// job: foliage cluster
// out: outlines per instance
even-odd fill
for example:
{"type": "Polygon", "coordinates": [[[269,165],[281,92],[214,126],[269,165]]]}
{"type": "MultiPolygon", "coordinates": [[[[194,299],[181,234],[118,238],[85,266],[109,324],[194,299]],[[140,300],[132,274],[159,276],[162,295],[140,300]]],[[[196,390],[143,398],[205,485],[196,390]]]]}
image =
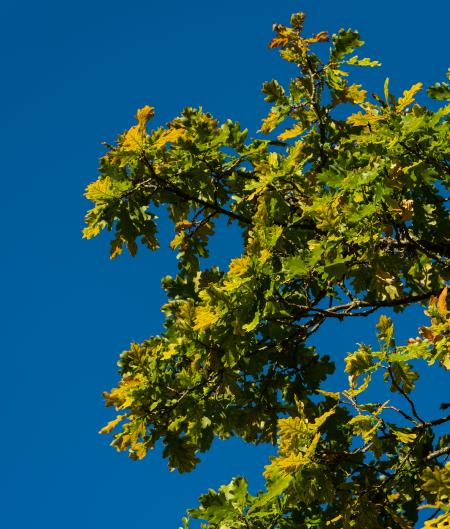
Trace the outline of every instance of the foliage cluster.
{"type": "MultiPolygon", "coordinates": [[[[240,477],[200,498],[200,507],[189,511],[190,518],[202,518],[209,529],[252,528],[408,529],[417,522],[419,508],[434,508],[426,529],[446,527],[450,522],[450,465],[445,463],[450,452],[449,437],[439,429],[450,417],[423,418],[416,408],[413,390],[419,377],[418,362],[450,368],[450,316],[445,285],[450,278],[449,158],[449,103],[432,110],[414,101],[423,84],[417,83],[397,97],[390,92],[387,79],[382,94],[369,97],[361,85],[350,82],[349,70],[360,67],[379,67],[379,62],[354,54],[363,43],[356,30],[342,30],[330,37],[325,31],[306,38],[302,33],[304,14],[294,14],[290,26],[274,25],[276,35],[268,47],[279,49],[282,58],[296,66],[298,73],[286,89],[273,79],[262,86],[266,101],[272,106],[259,131],[269,138],[249,139],[237,121],[220,123],[201,109],[187,108],[166,126],[148,132],[147,125],[155,113],[149,105],[137,111],[137,125],[124,132],[101,160],[99,179],[88,186],[86,196],[95,203],[87,215],[84,236],[91,239],[105,229],[112,230],[111,259],[126,249],[134,256],[140,242],[152,250],[158,249],[156,208],[165,205],[175,229],[171,247],[177,250],[179,273],[162,281],[168,297],[164,333],[133,345],[120,356],[120,384],[105,395],[107,404],[115,407],[120,415],[100,431],[114,434],[113,446],[139,460],[161,440],[171,469],[191,471],[215,438],[238,436],[250,443],[278,443],[278,453],[265,469],[266,489],[254,496],[248,493],[246,480],[240,477]],[[357,319],[389,306],[397,311],[413,303],[428,303],[431,323],[405,345],[396,344],[392,320],[382,315],[378,324],[379,351],[363,344],[346,358],[349,386],[334,392],[323,391],[323,384],[335,368],[331,358],[312,347],[308,338],[329,320],[357,319]],[[240,227],[244,252],[231,260],[227,269],[204,268],[202,259],[208,256],[208,242],[221,218],[240,227]],[[368,403],[365,390],[381,372],[388,398],[368,403]]],[[[427,89],[430,97],[444,102],[450,98],[450,86],[444,82],[427,89]]]]}

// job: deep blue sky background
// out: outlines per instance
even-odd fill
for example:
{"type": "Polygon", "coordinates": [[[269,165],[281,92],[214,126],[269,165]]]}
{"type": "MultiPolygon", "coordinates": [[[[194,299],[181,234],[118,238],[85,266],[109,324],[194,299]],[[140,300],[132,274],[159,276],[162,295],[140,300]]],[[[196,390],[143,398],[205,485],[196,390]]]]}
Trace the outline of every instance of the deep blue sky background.
{"type": "MultiPolygon", "coordinates": [[[[383,61],[383,70],[360,75],[381,93],[384,76],[391,77],[391,87],[398,92],[420,80],[427,85],[442,80],[449,65],[448,26],[450,7],[448,0],[380,0],[376,2],[321,0],[272,2],[232,0],[225,2],[173,0],[166,4],[154,1],[81,0],[77,1],[5,1],[1,8],[0,53],[2,57],[2,210],[1,261],[2,275],[2,405],[0,435],[2,466],[0,481],[0,526],[5,529],[177,528],[186,507],[195,506],[198,495],[242,472],[249,477],[253,491],[261,482],[260,474],[271,448],[246,447],[237,441],[217,443],[194,473],[181,476],[169,471],[157,452],[138,464],[108,447],[109,439],[96,433],[113,415],[103,404],[100,392],[113,386],[117,379],[115,361],[131,340],[141,340],[160,331],[162,323],[160,277],[175,270],[174,255],[164,246],[158,256],[142,250],[136,259],[124,257],[109,263],[107,236],[89,242],[81,239],[82,220],[88,204],[82,195],[85,186],[95,178],[98,159],[104,151],[100,141],[113,141],[118,133],[132,125],[136,109],[147,103],[157,108],[156,124],[166,122],[188,105],[202,106],[222,120],[231,117],[255,132],[268,109],[260,93],[261,82],[272,78],[287,79],[292,71],[267,47],[273,22],[288,22],[290,12],[304,10],[309,14],[307,30],[338,30],[340,26],[358,28],[367,43],[364,54],[383,61]]],[[[343,353],[372,335],[372,321],[357,322],[351,331],[335,324],[316,340],[322,349],[334,354],[341,368],[343,353]]],[[[437,414],[436,403],[443,400],[444,381],[433,375],[423,384],[421,408],[437,414]]],[[[412,310],[400,320],[401,336],[416,335],[416,326],[424,321],[419,310],[412,310]]],[[[213,244],[217,263],[222,263],[239,248],[232,236],[213,244]]],[[[161,226],[163,242],[171,235],[167,226],[161,226]]]]}

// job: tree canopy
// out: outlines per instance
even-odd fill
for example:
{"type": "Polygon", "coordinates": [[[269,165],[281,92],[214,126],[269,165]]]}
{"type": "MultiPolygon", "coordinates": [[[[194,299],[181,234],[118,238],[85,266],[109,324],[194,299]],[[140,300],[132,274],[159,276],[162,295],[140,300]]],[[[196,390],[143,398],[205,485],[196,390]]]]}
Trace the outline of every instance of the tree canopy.
{"type": "Polygon", "coordinates": [[[105,229],[112,231],[111,259],[127,250],[134,256],[140,244],[157,251],[157,209],[164,205],[175,228],[171,248],[177,251],[179,272],[162,280],[169,301],[162,307],[166,317],[164,333],[133,345],[120,356],[120,383],[105,395],[107,405],[116,407],[118,416],[100,431],[113,434],[113,446],[139,460],[161,440],[170,468],[184,473],[194,469],[215,438],[237,436],[249,443],[274,443],[279,449],[265,469],[266,488],[253,497],[243,476],[204,495],[182,524],[188,529],[191,519],[201,519],[209,529],[310,528],[351,529],[413,528],[421,508],[430,509],[423,527],[437,529],[450,525],[450,490],[449,437],[441,428],[449,419],[444,401],[440,417],[421,417],[415,404],[414,389],[422,371],[433,363],[450,370],[450,310],[447,306],[450,248],[449,186],[450,180],[450,86],[446,81],[427,88],[431,109],[414,101],[423,84],[415,84],[398,97],[390,92],[388,78],[381,93],[369,95],[362,85],[350,81],[359,67],[380,67],[379,62],[354,54],[364,44],[356,30],[342,30],[331,36],[323,31],[306,38],[302,32],[304,14],[293,14],[290,26],[276,24],[270,48],[278,48],[283,59],[297,66],[297,75],[286,88],[274,80],[264,83],[262,91],[271,108],[256,138],[249,139],[247,130],[231,119],[221,124],[203,109],[188,108],[164,127],[147,130],[155,111],[149,105],[137,111],[137,124],[120,135],[101,160],[99,179],[89,185],[85,196],[95,204],[86,217],[85,238],[92,238],[105,229]],[[309,338],[330,320],[355,320],[388,307],[398,311],[415,302],[427,305],[430,324],[403,345],[396,342],[392,319],[382,314],[377,325],[378,349],[362,344],[345,359],[349,385],[325,392],[324,383],[335,370],[334,360],[311,345],[309,338]],[[209,241],[222,219],[239,227],[243,252],[231,260],[227,269],[205,266],[209,241]],[[370,402],[365,392],[375,379],[386,387],[378,402],[370,402]]]}

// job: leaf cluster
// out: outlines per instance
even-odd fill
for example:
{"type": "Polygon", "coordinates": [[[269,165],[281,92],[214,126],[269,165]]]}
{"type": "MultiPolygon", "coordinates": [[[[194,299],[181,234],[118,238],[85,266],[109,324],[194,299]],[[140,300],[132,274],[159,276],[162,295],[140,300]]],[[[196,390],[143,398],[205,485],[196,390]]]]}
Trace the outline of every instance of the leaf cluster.
{"type": "MultiPolygon", "coordinates": [[[[450,169],[450,105],[444,103],[434,111],[414,101],[423,86],[418,82],[397,97],[390,92],[387,78],[381,94],[368,94],[361,84],[350,82],[355,67],[379,67],[379,62],[354,54],[364,43],[352,28],[330,36],[322,31],[306,38],[303,34],[304,14],[294,14],[290,26],[275,24],[270,48],[278,49],[282,58],[296,66],[298,74],[285,88],[274,79],[263,84],[262,92],[271,107],[256,138],[248,138],[248,131],[230,119],[222,124],[202,109],[187,108],[165,126],[147,130],[155,111],[149,105],[137,111],[137,124],[120,135],[101,160],[99,178],[88,186],[85,196],[94,203],[86,218],[85,238],[92,238],[105,229],[113,232],[110,255],[114,259],[126,249],[134,256],[141,243],[152,250],[158,249],[157,211],[165,206],[175,232],[170,247],[177,252],[179,272],[162,280],[168,299],[163,308],[166,318],[163,334],[133,345],[120,356],[120,383],[105,395],[107,405],[115,407],[119,415],[101,431],[114,434],[112,445],[139,460],[160,441],[171,468],[184,472],[192,470],[215,438],[238,436],[250,443],[278,443],[279,451],[266,470],[267,490],[252,498],[242,477],[201,498],[201,506],[190,515],[207,519],[210,528],[251,527],[409,528],[416,521],[418,508],[428,495],[445,515],[446,496],[439,487],[423,486],[420,476],[430,482],[429,472],[444,472],[440,452],[447,443],[433,433],[437,422],[422,420],[411,396],[419,376],[414,363],[423,360],[449,368],[447,291],[441,289],[450,279],[450,219],[448,210],[450,169]],[[429,301],[431,324],[405,346],[396,346],[392,322],[386,317],[379,319],[380,352],[363,345],[346,359],[349,387],[336,393],[323,392],[323,383],[335,368],[331,357],[312,348],[308,338],[331,319],[350,320],[390,307],[397,311],[410,304],[429,301]],[[240,227],[243,252],[222,269],[204,267],[204,258],[209,256],[208,242],[223,219],[240,227]],[[382,373],[389,391],[405,401],[406,410],[387,401],[358,403],[376,373],[382,373]],[[437,470],[427,470],[431,460],[440,462],[437,470]],[[397,415],[400,423],[385,418],[386,413],[397,415]]],[[[440,83],[426,90],[432,99],[448,100],[448,84],[440,83]]]]}

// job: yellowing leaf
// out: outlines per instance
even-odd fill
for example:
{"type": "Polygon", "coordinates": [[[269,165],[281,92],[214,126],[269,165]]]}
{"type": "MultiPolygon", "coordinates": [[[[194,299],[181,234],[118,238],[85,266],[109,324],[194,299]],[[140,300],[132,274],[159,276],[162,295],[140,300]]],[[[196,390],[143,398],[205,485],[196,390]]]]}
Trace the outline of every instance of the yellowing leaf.
{"type": "Polygon", "coordinates": [[[96,224],[91,224],[85,227],[82,232],[83,236],[83,238],[90,239],[98,235],[102,229],[102,225],[99,223],[94,223],[96,224]]]}
{"type": "Polygon", "coordinates": [[[416,433],[406,432],[401,430],[393,429],[392,430],[394,435],[399,441],[403,443],[408,444],[412,442],[416,439],[417,435],[416,433]]]}
{"type": "Polygon", "coordinates": [[[332,409],[326,412],[320,416],[316,418],[313,424],[313,429],[318,430],[326,421],[326,420],[336,412],[336,407],[333,407],[332,409]]]}
{"type": "Polygon", "coordinates": [[[269,166],[273,168],[277,168],[279,164],[279,161],[277,153],[273,152],[271,152],[268,157],[269,166]]]}
{"type": "Polygon", "coordinates": [[[284,37],[274,37],[270,42],[268,47],[272,49],[274,48],[281,47],[285,46],[288,42],[288,39],[284,37]]]}
{"type": "Polygon", "coordinates": [[[270,476],[278,471],[282,477],[286,477],[293,474],[303,466],[306,462],[304,454],[289,454],[289,455],[275,459],[271,464],[265,467],[264,476],[270,478],[270,476]]]}
{"type": "Polygon", "coordinates": [[[348,87],[347,87],[345,91],[345,95],[346,99],[356,104],[364,103],[367,92],[366,90],[361,90],[362,85],[358,84],[353,84],[348,87]]]}
{"type": "Polygon", "coordinates": [[[348,123],[354,126],[364,126],[371,125],[379,121],[384,120],[384,116],[379,114],[369,113],[365,113],[359,112],[352,115],[347,118],[348,123]]]}
{"type": "Polygon", "coordinates": [[[331,398],[335,400],[340,400],[340,392],[331,392],[319,389],[318,388],[317,392],[327,397],[331,398]]]}
{"type": "Polygon", "coordinates": [[[398,101],[396,108],[396,112],[400,112],[406,107],[414,102],[414,95],[422,89],[423,84],[420,82],[413,85],[409,90],[405,90],[402,97],[398,101]]]}
{"type": "Polygon", "coordinates": [[[138,109],[136,117],[138,121],[138,126],[144,129],[146,125],[149,120],[154,117],[154,107],[151,107],[147,105],[142,108],[138,109]]]}
{"type": "Polygon", "coordinates": [[[263,266],[268,260],[271,256],[271,253],[269,249],[265,248],[261,251],[261,253],[259,259],[259,264],[263,266]]]}
{"type": "Polygon", "coordinates": [[[343,519],[343,515],[341,514],[326,522],[327,527],[328,526],[332,524],[334,524],[342,519],[343,519]]]}
{"type": "Polygon", "coordinates": [[[305,453],[305,458],[307,458],[307,460],[311,460],[314,455],[317,448],[317,446],[321,437],[321,435],[319,432],[314,435],[312,442],[309,445],[306,452],[305,453]]]}
{"type": "Polygon", "coordinates": [[[210,326],[214,324],[219,320],[219,316],[213,311],[211,307],[206,306],[201,306],[196,308],[195,315],[196,313],[195,321],[195,325],[192,330],[201,331],[210,326]]]}
{"type": "Polygon", "coordinates": [[[322,31],[312,36],[311,38],[305,39],[307,43],[312,44],[310,43],[323,42],[328,42],[329,40],[328,32],[324,31],[322,31]]]}
{"type": "Polygon", "coordinates": [[[85,196],[87,199],[91,200],[97,204],[103,202],[108,199],[114,198],[112,183],[110,178],[106,176],[95,181],[88,185],[86,189],[85,196]]]}
{"type": "Polygon", "coordinates": [[[386,78],[384,84],[384,91],[385,101],[388,102],[389,98],[389,78],[386,78]]]}
{"type": "Polygon", "coordinates": [[[180,245],[183,249],[183,245],[185,240],[185,234],[184,230],[180,230],[177,234],[169,244],[169,245],[171,249],[176,249],[180,245]]]}
{"type": "Polygon", "coordinates": [[[278,136],[278,139],[282,141],[296,137],[300,135],[304,130],[304,128],[301,123],[297,123],[293,128],[289,129],[287,129],[282,133],[278,136]]]}
{"type": "Polygon", "coordinates": [[[300,140],[298,140],[295,144],[289,151],[289,155],[287,159],[287,163],[289,167],[292,167],[297,165],[300,158],[301,158],[304,147],[304,143],[300,140]]]}
{"type": "Polygon", "coordinates": [[[115,419],[111,421],[105,426],[101,429],[99,430],[99,434],[106,434],[111,433],[114,428],[121,422],[124,416],[122,415],[118,415],[115,419]]]}
{"type": "Polygon", "coordinates": [[[282,118],[282,117],[278,112],[274,111],[270,111],[267,117],[262,120],[262,125],[260,130],[265,134],[267,134],[271,132],[280,122],[282,118]]]}
{"type": "Polygon", "coordinates": [[[137,125],[130,128],[126,133],[124,138],[122,142],[122,147],[126,150],[137,152],[141,151],[145,145],[146,133],[139,125],[137,125]]]}
{"type": "Polygon", "coordinates": [[[354,435],[361,435],[364,441],[368,440],[373,436],[380,425],[381,421],[376,421],[372,416],[366,415],[357,415],[351,419],[348,423],[353,426],[353,431],[354,435]]]}
{"type": "Polygon", "coordinates": [[[171,128],[166,131],[158,138],[154,144],[155,147],[160,148],[164,146],[170,142],[174,142],[185,134],[185,129],[179,128],[171,128]]]}
{"type": "Polygon", "coordinates": [[[250,258],[248,256],[244,256],[244,257],[232,259],[229,266],[229,275],[240,276],[245,275],[248,271],[249,266],[250,262],[250,258]]]}
{"type": "Polygon", "coordinates": [[[167,349],[163,351],[162,356],[161,354],[162,359],[167,360],[176,355],[178,351],[177,349],[177,345],[173,343],[170,343],[167,349]]]}
{"type": "Polygon", "coordinates": [[[145,444],[140,442],[136,443],[134,443],[132,447],[133,449],[133,455],[135,455],[136,459],[142,460],[146,455],[147,453],[147,448],[145,444]]]}
{"type": "Polygon", "coordinates": [[[273,30],[277,32],[277,37],[274,37],[269,44],[269,48],[284,47],[289,41],[289,37],[294,35],[295,33],[293,29],[287,27],[280,24],[273,24],[273,30]]]}
{"type": "Polygon", "coordinates": [[[260,320],[260,315],[257,311],[253,319],[253,320],[246,324],[242,326],[242,329],[247,332],[250,332],[254,330],[258,327],[260,320]]]}
{"type": "Polygon", "coordinates": [[[126,132],[121,145],[123,149],[131,151],[138,152],[145,146],[145,141],[147,137],[146,128],[147,123],[154,115],[154,108],[147,105],[137,111],[136,117],[138,121],[138,125],[133,126],[126,132]]]}
{"type": "Polygon", "coordinates": [[[192,222],[185,219],[175,224],[175,231],[178,232],[183,231],[192,227],[193,225],[193,223],[192,222]]]}
{"type": "Polygon", "coordinates": [[[115,237],[117,238],[111,241],[110,252],[110,258],[111,260],[115,258],[123,252],[123,246],[124,242],[121,237],[115,237]]]}

